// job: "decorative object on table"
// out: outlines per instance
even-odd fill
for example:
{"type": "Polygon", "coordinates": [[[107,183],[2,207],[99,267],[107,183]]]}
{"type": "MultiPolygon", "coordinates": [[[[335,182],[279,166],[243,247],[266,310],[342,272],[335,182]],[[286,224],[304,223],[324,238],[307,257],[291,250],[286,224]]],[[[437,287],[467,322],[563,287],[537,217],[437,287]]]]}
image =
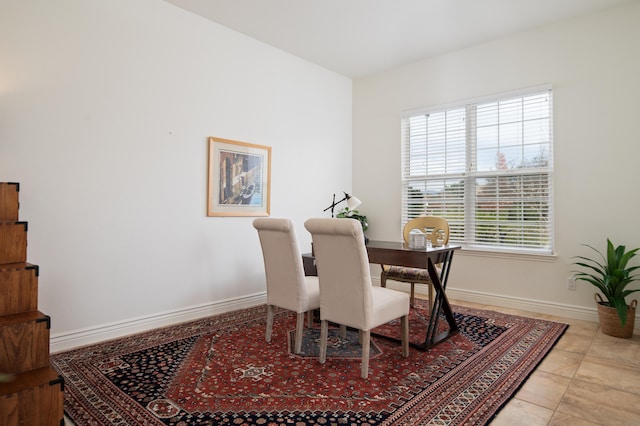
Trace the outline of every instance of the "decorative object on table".
{"type": "MultiPolygon", "coordinates": [[[[358,220],[360,223],[364,233],[368,228],[368,224],[366,215],[360,214],[358,210],[353,210],[348,207],[346,207],[335,216],[338,218],[349,218],[358,220]]],[[[365,238],[366,240],[366,235],[365,238]]]]}
{"type": "MultiPolygon", "coordinates": [[[[403,241],[412,249],[410,242],[411,233],[415,230],[419,231],[431,245],[433,248],[447,244],[449,240],[450,228],[447,220],[441,217],[429,216],[420,216],[409,221],[403,228],[403,241]]],[[[429,300],[433,303],[433,286],[430,278],[427,269],[390,265],[381,265],[381,286],[386,288],[386,281],[390,280],[410,283],[411,287],[411,294],[410,298],[411,306],[413,306],[415,299],[415,284],[428,284],[429,300]]],[[[436,264],[436,269],[441,273],[441,268],[436,264]]],[[[423,249],[426,247],[422,247],[418,249],[423,249]]]]}
{"type": "Polygon", "coordinates": [[[410,249],[425,249],[427,246],[427,239],[425,233],[418,229],[412,229],[409,234],[409,239],[408,244],[410,249]]]}
{"type": "Polygon", "coordinates": [[[333,194],[333,200],[332,204],[323,210],[324,211],[331,210],[331,217],[334,217],[334,210],[337,205],[346,200],[348,209],[353,210],[357,208],[362,202],[356,197],[348,194],[344,191],[344,198],[336,202],[335,199],[337,195],[333,194]]]}
{"type": "MultiPolygon", "coordinates": [[[[331,216],[334,217],[334,210],[335,206],[342,202],[346,200],[348,205],[342,209],[335,217],[340,218],[348,218],[355,219],[359,221],[362,227],[364,233],[368,228],[368,224],[366,216],[359,213],[359,211],[355,209],[361,205],[361,201],[356,197],[348,194],[344,192],[345,197],[337,202],[335,200],[335,193],[333,196],[333,201],[331,205],[323,210],[326,211],[331,209],[331,216]]],[[[369,241],[368,237],[364,234],[365,245],[369,241]]],[[[312,246],[312,253],[313,251],[313,244],[312,246]]]]}
{"type": "Polygon", "coordinates": [[[209,137],[209,156],[207,216],[270,216],[270,182],[271,160],[271,147],[213,137],[209,137]]]}
{"type": "MultiPolygon", "coordinates": [[[[305,329],[301,355],[292,354],[297,315],[287,310],[276,308],[273,344],[264,345],[265,306],[261,305],[53,354],[52,362],[65,379],[65,412],[74,425],[107,424],[241,424],[306,424],[393,425],[446,424],[450,426],[485,425],[512,398],[566,330],[566,324],[459,306],[452,306],[462,331],[451,337],[452,344],[436,345],[428,351],[411,350],[409,358],[401,358],[396,341],[374,337],[370,365],[377,380],[361,380],[358,335],[350,330],[345,341],[330,329],[331,342],[326,357],[342,357],[339,362],[317,363],[319,328],[305,329]]],[[[410,313],[410,332],[414,339],[423,339],[429,311],[419,298],[410,313]]],[[[382,333],[399,333],[398,324],[389,324],[382,333]]]]}
{"type": "Polygon", "coordinates": [[[628,289],[627,286],[636,280],[640,280],[640,276],[633,274],[640,266],[628,266],[629,261],[634,257],[640,248],[637,248],[627,251],[625,246],[621,245],[615,247],[611,241],[607,238],[607,249],[606,256],[592,246],[584,245],[597,253],[602,260],[581,256],[574,257],[581,260],[574,263],[587,271],[575,271],[575,279],[587,282],[595,286],[605,296],[606,302],[597,292],[595,295],[602,332],[615,337],[630,338],[633,334],[637,300],[633,300],[628,306],[625,298],[640,289],[628,289]]]}

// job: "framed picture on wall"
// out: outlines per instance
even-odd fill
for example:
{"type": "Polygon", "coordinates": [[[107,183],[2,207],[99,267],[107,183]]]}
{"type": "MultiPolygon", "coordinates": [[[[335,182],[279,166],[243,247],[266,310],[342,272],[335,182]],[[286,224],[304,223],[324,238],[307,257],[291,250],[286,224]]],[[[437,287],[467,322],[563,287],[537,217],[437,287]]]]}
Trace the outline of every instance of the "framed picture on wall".
{"type": "Polygon", "coordinates": [[[271,160],[271,147],[213,137],[209,137],[208,188],[207,216],[270,216],[270,182],[271,160]]]}

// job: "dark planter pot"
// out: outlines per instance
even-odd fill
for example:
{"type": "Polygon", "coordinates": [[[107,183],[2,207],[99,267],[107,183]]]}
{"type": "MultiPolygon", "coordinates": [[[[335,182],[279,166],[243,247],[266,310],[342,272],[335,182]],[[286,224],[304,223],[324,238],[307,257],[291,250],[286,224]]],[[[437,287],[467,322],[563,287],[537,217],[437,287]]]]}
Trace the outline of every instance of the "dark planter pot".
{"type": "Polygon", "coordinates": [[[622,338],[631,338],[634,330],[637,302],[637,300],[633,300],[627,308],[627,316],[625,324],[623,328],[616,309],[603,300],[600,294],[596,293],[595,298],[597,305],[599,319],[602,332],[607,335],[622,338]]]}

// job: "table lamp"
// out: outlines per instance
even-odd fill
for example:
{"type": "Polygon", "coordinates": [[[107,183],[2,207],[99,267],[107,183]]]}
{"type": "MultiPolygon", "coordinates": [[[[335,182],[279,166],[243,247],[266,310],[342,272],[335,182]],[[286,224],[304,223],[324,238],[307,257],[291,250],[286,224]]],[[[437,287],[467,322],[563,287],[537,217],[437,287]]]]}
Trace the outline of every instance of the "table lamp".
{"type": "Polygon", "coordinates": [[[344,191],[344,198],[336,202],[335,199],[336,195],[333,193],[333,201],[331,205],[323,210],[324,211],[331,209],[331,217],[334,217],[334,210],[335,206],[342,202],[346,200],[348,208],[352,210],[356,209],[362,202],[356,197],[348,194],[344,191]]]}

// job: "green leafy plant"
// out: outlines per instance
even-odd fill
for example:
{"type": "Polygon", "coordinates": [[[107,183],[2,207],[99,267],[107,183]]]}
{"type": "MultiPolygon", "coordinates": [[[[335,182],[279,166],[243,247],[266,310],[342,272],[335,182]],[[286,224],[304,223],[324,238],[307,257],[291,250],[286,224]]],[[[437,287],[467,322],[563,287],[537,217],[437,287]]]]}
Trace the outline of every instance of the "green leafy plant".
{"type": "Polygon", "coordinates": [[[622,245],[615,247],[611,241],[607,238],[607,249],[606,256],[592,246],[585,245],[596,252],[602,260],[596,260],[583,256],[575,256],[576,259],[581,259],[574,264],[587,269],[587,272],[581,271],[576,271],[575,278],[592,284],[600,290],[607,300],[609,306],[616,308],[622,326],[625,326],[627,314],[627,304],[625,298],[632,293],[640,291],[640,289],[627,289],[628,285],[637,280],[640,280],[640,276],[633,274],[640,266],[628,266],[629,261],[634,257],[640,248],[636,248],[626,252],[626,247],[622,245]]]}
{"type": "Polygon", "coordinates": [[[358,210],[352,210],[346,207],[335,216],[338,218],[350,218],[358,220],[362,226],[363,232],[368,229],[368,224],[366,216],[359,213],[358,210]]]}

